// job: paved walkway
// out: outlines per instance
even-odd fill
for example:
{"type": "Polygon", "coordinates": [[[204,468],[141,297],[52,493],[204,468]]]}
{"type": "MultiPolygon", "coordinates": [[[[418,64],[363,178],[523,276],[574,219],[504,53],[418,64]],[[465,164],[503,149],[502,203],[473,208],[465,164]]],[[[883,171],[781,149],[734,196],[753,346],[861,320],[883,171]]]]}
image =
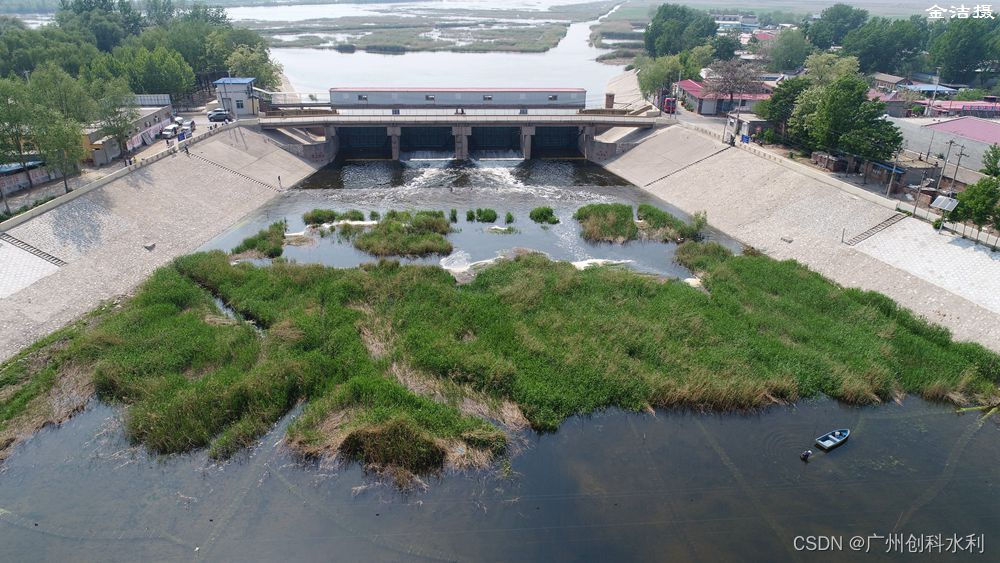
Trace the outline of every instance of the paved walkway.
{"type": "Polygon", "coordinates": [[[286,188],[312,174],[317,167],[265,141],[260,133],[237,127],[193,146],[190,153],[210,155],[215,162],[242,173],[238,174],[203,159],[178,153],[142,168],[10,230],[9,235],[69,263],[53,271],[24,256],[0,246],[0,260],[6,267],[8,256],[15,258],[17,273],[0,275],[0,362],[27,345],[96,307],[101,301],[128,293],[155,269],[176,257],[190,252],[276,195],[277,191],[266,184],[281,174],[286,188]],[[156,243],[151,251],[143,247],[148,243],[156,243]]]}
{"type": "Polygon", "coordinates": [[[606,165],[610,170],[686,212],[707,211],[710,224],[777,259],[794,259],[845,286],[879,291],[926,318],[949,328],[958,339],[975,341],[1000,352],[1000,312],[997,307],[997,282],[1000,278],[1000,261],[936,234],[928,224],[908,218],[853,247],[840,243],[886,220],[894,211],[844,192],[798,172],[682,127],[669,127],[606,165]]]}
{"type": "Polygon", "coordinates": [[[58,271],[59,267],[26,251],[20,249],[6,241],[0,240],[0,289],[0,298],[4,298],[17,292],[44,277],[58,271]]]}

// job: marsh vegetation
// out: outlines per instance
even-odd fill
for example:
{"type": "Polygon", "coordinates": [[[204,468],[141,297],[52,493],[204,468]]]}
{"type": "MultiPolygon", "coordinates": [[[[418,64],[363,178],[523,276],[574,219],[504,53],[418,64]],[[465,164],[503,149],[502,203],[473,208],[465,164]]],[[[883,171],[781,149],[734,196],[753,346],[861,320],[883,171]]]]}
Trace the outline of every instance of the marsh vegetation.
{"type": "MultiPolygon", "coordinates": [[[[880,294],[841,288],[798,264],[751,255],[734,256],[718,244],[687,242],[678,250],[677,259],[699,274],[707,291],[613,267],[578,269],[531,253],[484,268],[470,283],[460,285],[442,268],[383,262],[349,270],[276,261],[268,267],[232,263],[224,252],[210,252],[183,257],[156,272],[129,302],[86,325],[57,335],[0,367],[6,425],[19,417],[16,397],[27,381],[50,387],[62,363],[24,362],[33,353],[55,358],[70,349],[76,371],[91,376],[101,399],[127,404],[127,436],[155,451],[169,453],[207,447],[214,457],[227,457],[252,442],[301,400],[307,407],[288,430],[290,445],[305,455],[339,455],[402,474],[486,463],[505,450],[505,428],[526,424],[541,430],[555,430],[566,417],[612,406],[633,410],[677,406],[725,410],[754,408],[821,394],[852,403],[878,403],[912,392],[936,401],[996,403],[1000,357],[975,344],[953,342],[946,329],[927,323],[880,294]],[[235,319],[222,315],[211,298],[216,295],[237,313],[235,319]]],[[[442,213],[426,213],[424,221],[449,223],[442,213]]],[[[402,223],[406,215],[395,211],[384,220],[402,223]]]]}

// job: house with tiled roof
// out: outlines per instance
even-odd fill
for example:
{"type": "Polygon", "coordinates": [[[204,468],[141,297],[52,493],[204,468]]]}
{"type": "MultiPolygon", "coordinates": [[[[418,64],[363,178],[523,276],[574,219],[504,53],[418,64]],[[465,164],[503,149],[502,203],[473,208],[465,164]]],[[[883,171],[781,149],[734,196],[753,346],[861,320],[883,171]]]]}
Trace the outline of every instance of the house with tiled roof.
{"type": "Polygon", "coordinates": [[[900,87],[911,83],[907,78],[879,72],[877,72],[872,75],[873,86],[877,89],[889,91],[892,90],[896,90],[900,87]]]}
{"type": "Polygon", "coordinates": [[[735,110],[739,107],[740,111],[753,112],[756,104],[763,100],[770,98],[771,94],[767,89],[762,87],[758,92],[735,94],[731,103],[728,95],[721,95],[708,92],[705,84],[688,78],[677,83],[679,99],[697,113],[703,115],[723,115],[735,110]]]}

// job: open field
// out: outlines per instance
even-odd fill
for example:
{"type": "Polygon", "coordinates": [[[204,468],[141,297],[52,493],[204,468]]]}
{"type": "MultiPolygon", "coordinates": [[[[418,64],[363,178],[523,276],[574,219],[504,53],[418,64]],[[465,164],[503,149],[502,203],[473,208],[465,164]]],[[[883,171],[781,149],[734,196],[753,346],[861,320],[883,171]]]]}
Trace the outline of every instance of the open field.
{"type": "Polygon", "coordinates": [[[685,243],[677,259],[700,275],[705,289],[613,268],[579,269],[532,253],[483,269],[471,283],[460,285],[442,268],[382,262],[348,270],[277,261],[268,267],[232,263],[220,251],[186,256],[157,271],[129,301],[89,323],[54,336],[0,367],[3,426],[18,425],[25,392],[36,396],[58,384],[70,364],[77,379],[90,376],[100,398],[129,405],[125,423],[127,436],[160,453],[208,447],[215,457],[227,457],[252,443],[300,400],[308,401],[303,413],[288,431],[289,444],[305,456],[341,454],[401,478],[446,467],[483,466],[506,450],[505,430],[526,424],[552,431],[568,416],[613,406],[633,410],[677,406],[727,410],[759,407],[823,393],[850,403],[881,403],[908,392],[955,403],[996,401],[1000,357],[975,344],[953,342],[946,330],[927,323],[880,294],[839,287],[792,261],[779,262],[759,255],[733,256],[715,243],[685,243]],[[31,362],[37,357],[72,358],[72,362],[31,362]],[[212,296],[226,304],[220,311],[212,296]]]}

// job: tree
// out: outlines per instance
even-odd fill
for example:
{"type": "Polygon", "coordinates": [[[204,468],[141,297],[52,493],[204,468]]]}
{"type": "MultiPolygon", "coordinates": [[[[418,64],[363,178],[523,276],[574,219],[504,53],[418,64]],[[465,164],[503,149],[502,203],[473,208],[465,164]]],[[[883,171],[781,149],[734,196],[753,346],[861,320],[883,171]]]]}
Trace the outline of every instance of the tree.
{"type": "Polygon", "coordinates": [[[819,20],[813,23],[808,27],[807,34],[810,41],[819,48],[826,49],[834,45],[840,45],[846,35],[851,31],[862,26],[868,18],[868,11],[854,8],[846,4],[836,4],[823,10],[819,20]]]}
{"type": "Polygon", "coordinates": [[[962,101],[973,101],[982,100],[984,96],[989,95],[986,90],[978,88],[963,88],[953,95],[951,99],[962,101]]]}
{"type": "Polygon", "coordinates": [[[988,61],[998,56],[995,35],[998,31],[998,20],[978,19],[949,19],[946,29],[931,42],[930,53],[934,65],[941,67],[942,80],[956,82],[965,82],[971,80],[979,69],[988,61]]]}
{"type": "MultiPolygon", "coordinates": [[[[23,169],[27,171],[27,155],[32,143],[34,128],[39,121],[40,106],[34,103],[26,84],[22,80],[0,78],[0,158],[5,162],[15,160],[21,164],[23,169]]],[[[30,174],[28,174],[29,187],[34,187],[30,174]]]]}
{"type": "Polygon", "coordinates": [[[710,42],[711,47],[713,51],[713,58],[719,60],[727,60],[735,57],[735,51],[741,47],[739,40],[730,35],[721,35],[713,38],[710,42]]]}
{"type": "Polygon", "coordinates": [[[680,61],[684,68],[684,75],[689,78],[699,76],[702,69],[710,66],[715,59],[714,54],[714,50],[711,45],[705,44],[686,51],[681,52],[678,56],[680,61]]]}
{"type": "Polygon", "coordinates": [[[35,138],[35,142],[47,168],[58,172],[62,175],[65,192],[69,192],[67,176],[76,170],[78,165],[86,156],[86,151],[81,143],[82,129],[79,123],[50,109],[44,117],[39,126],[35,138]]]}
{"type": "Polygon", "coordinates": [[[56,110],[62,115],[82,123],[90,123],[94,119],[96,111],[96,104],[82,82],[72,76],[53,62],[48,62],[37,68],[31,75],[29,86],[30,91],[36,101],[46,107],[56,110]]]}
{"type": "Polygon", "coordinates": [[[245,46],[238,46],[226,60],[227,68],[232,76],[254,77],[259,88],[266,89],[277,89],[281,83],[281,65],[276,62],[270,60],[268,50],[261,48],[252,48],[245,46]]]}
{"type": "Polygon", "coordinates": [[[759,102],[755,108],[755,113],[766,120],[781,125],[782,134],[785,134],[788,121],[791,117],[799,96],[810,87],[812,83],[810,79],[803,77],[796,77],[780,81],[769,99],[759,102]]]}
{"type": "Polygon", "coordinates": [[[851,56],[842,57],[831,53],[816,53],[809,56],[805,61],[806,75],[816,86],[825,86],[845,76],[856,76],[858,72],[858,58],[851,56]]]}
{"type": "Polygon", "coordinates": [[[770,68],[775,71],[794,70],[802,66],[813,49],[812,45],[800,30],[785,30],[779,34],[770,50],[770,68]]]}
{"type": "Polygon", "coordinates": [[[144,4],[146,17],[151,23],[160,26],[165,26],[175,16],[175,7],[172,0],[145,0],[144,4]]]}
{"type": "Polygon", "coordinates": [[[1000,145],[994,144],[987,148],[982,158],[983,165],[984,165],[980,172],[989,176],[996,177],[1000,177],[1000,145]]]}
{"type": "Polygon", "coordinates": [[[660,91],[668,89],[683,71],[683,67],[678,56],[657,57],[656,59],[644,58],[639,63],[638,79],[641,93],[646,99],[660,91]]]}
{"type": "Polygon", "coordinates": [[[654,16],[646,28],[644,35],[644,42],[647,53],[652,57],[676,54],[704,43],[709,39],[715,36],[717,28],[713,18],[709,17],[706,13],[683,6],[671,4],[664,4],[659,6],[654,16]]]}
{"type": "Polygon", "coordinates": [[[135,132],[134,123],[139,117],[139,112],[135,100],[135,96],[124,79],[117,79],[108,83],[98,101],[98,117],[102,134],[112,138],[117,144],[123,156],[127,154],[127,142],[135,132]]]}
{"type": "Polygon", "coordinates": [[[735,95],[739,94],[757,92],[762,87],[759,78],[759,69],[755,66],[737,59],[722,61],[717,61],[710,66],[710,75],[706,82],[706,91],[720,96],[729,96],[729,107],[733,108],[735,95]]]}
{"type": "Polygon", "coordinates": [[[789,124],[795,135],[809,147],[844,151],[872,160],[886,161],[902,147],[902,137],[895,125],[882,118],[886,107],[882,102],[867,100],[868,84],[858,76],[844,76],[826,87],[813,87],[800,94],[789,124]]]}
{"type": "Polygon", "coordinates": [[[986,177],[967,187],[955,197],[960,202],[952,214],[952,219],[963,222],[970,221],[978,228],[976,241],[978,242],[982,227],[991,221],[995,221],[1000,211],[997,206],[1000,201],[1000,179],[993,177],[986,177]]]}
{"type": "Polygon", "coordinates": [[[863,26],[847,34],[843,41],[843,53],[858,57],[860,69],[865,73],[878,72],[898,73],[907,75],[920,68],[919,59],[927,44],[927,22],[922,16],[914,16],[907,20],[891,20],[887,18],[873,18],[863,26]]]}

